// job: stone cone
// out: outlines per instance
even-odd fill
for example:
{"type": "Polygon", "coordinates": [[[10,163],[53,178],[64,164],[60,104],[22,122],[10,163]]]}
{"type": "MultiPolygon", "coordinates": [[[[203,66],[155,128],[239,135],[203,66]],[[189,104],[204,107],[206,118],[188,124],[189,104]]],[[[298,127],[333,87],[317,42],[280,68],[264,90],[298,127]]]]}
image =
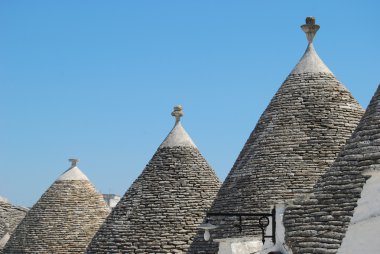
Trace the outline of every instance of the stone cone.
{"type": "MultiPolygon", "coordinates": [[[[314,185],[320,177],[331,165],[337,156],[340,150],[352,133],[363,113],[363,109],[347,89],[334,76],[317,54],[312,44],[310,42],[305,53],[299,62],[283,83],[260,118],[245,144],[230,172],[222,185],[212,206],[211,211],[218,212],[269,213],[273,205],[310,193],[314,185]]],[[[261,234],[259,228],[247,227],[241,234],[232,222],[230,227],[225,227],[221,230],[215,230],[213,238],[222,238],[241,237],[261,234]]],[[[218,250],[207,250],[207,253],[214,253],[218,250]]],[[[249,224],[258,223],[253,221],[249,224]]]]}
{"type": "Polygon", "coordinates": [[[201,236],[198,226],[202,223],[203,219],[211,204],[220,186],[220,182],[212,169],[200,153],[182,126],[178,121],[168,136],[158,149],[139,177],[135,181],[115,207],[91,242],[87,253],[101,254],[110,253],[201,253],[198,249],[191,246],[193,241],[203,242],[201,246],[210,244],[200,240],[201,236]]]}
{"type": "Polygon", "coordinates": [[[72,167],[59,177],[48,189],[30,210],[11,236],[4,249],[4,253],[9,254],[35,253],[44,254],[82,254],[101,224],[110,212],[101,196],[83,173],[76,167],[72,167]]]}

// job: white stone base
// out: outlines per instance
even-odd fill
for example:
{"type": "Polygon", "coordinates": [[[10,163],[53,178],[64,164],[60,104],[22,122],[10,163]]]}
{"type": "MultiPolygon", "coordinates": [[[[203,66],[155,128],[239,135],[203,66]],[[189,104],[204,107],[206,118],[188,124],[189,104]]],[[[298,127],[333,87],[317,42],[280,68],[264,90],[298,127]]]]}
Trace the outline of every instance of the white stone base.
{"type": "Polygon", "coordinates": [[[219,250],[218,254],[250,254],[255,252],[259,252],[262,248],[263,245],[261,239],[260,239],[253,237],[244,237],[242,238],[235,238],[215,239],[214,241],[219,243],[219,250]]]}

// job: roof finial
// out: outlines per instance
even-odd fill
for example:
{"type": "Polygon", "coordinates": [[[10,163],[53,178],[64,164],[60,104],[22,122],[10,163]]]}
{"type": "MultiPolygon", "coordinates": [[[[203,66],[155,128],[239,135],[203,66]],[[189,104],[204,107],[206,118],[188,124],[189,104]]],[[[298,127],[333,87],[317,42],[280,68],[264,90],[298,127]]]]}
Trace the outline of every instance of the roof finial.
{"type": "Polygon", "coordinates": [[[315,17],[307,17],[306,20],[306,24],[305,24],[301,26],[302,30],[306,33],[307,39],[309,43],[312,43],[314,37],[318,30],[319,30],[320,26],[316,24],[315,23],[315,17]]]}
{"type": "Polygon", "coordinates": [[[178,105],[174,107],[174,111],[170,114],[176,118],[176,123],[174,124],[176,124],[181,121],[180,120],[180,119],[183,115],[182,106],[180,105],[178,105]]]}
{"type": "Polygon", "coordinates": [[[78,162],[79,162],[79,159],[69,159],[69,160],[71,163],[71,167],[76,167],[78,162]]]}

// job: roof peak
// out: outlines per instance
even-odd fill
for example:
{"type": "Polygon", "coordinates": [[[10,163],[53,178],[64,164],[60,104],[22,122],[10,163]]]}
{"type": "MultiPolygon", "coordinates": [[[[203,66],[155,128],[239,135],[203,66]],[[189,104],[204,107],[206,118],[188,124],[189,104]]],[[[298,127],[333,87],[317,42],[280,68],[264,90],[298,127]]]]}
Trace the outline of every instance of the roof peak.
{"type": "Polygon", "coordinates": [[[171,131],[160,146],[159,148],[168,147],[182,146],[191,147],[196,147],[194,143],[186,131],[183,127],[180,121],[180,120],[183,115],[183,109],[181,105],[178,105],[174,107],[174,111],[170,114],[176,118],[175,124],[172,130],[171,131]]]}
{"type": "Polygon", "coordinates": [[[77,163],[80,161],[77,159],[69,159],[69,160],[71,163],[71,167],[62,174],[57,180],[57,181],[61,181],[78,180],[85,180],[89,181],[89,180],[85,174],[77,167],[77,163]]]}
{"type": "Polygon", "coordinates": [[[326,73],[333,74],[331,71],[321,59],[316,52],[312,43],[309,43],[307,48],[304,54],[298,63],[294,68],[291,73],[292,74],[313,73],[326,73]]]}
{"type": "Polygon", "coordinates": [[[298,63],[292,71],[291,74],[314,73],[325,73],[332,74],[331,70],[328,68],[318,55],[314,48],[313,44],[313,40],[316,34],[320,27],[319,25],[315,24],[315,17],[306,17],[306,24],[301,26],[302,29],[306,34],[308,42],[309,42],[306,50],[304,54],[298,63]]]}

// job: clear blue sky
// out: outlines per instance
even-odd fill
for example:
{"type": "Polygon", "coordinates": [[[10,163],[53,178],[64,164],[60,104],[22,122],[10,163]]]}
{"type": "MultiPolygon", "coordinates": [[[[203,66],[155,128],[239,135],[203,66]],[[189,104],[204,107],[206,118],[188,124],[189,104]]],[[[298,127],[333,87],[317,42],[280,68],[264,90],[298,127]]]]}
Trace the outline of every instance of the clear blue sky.
{"type": "Polygon", "coordinates": [[[380,26],[379,1],[170,1],[166,0],[156,1],[41,1],[0,1],[0,195],[19,205],[31,206],[65,169],[69,168],[68,157],[79,157],[79,166],[101,192],[123,194],[143,169],[175,123],[170,114],[174,105],[183,104],[185,114],[183,124],[202,153],[223,181],[261,114],[274,94],[303,54],[307,44],[305,36],[299,27],[304,23],[306,16],[315,16],[321,27],[315,39],[315,46],[320,56],[338,78],[365,108],[380,81],[380,26]]]}

